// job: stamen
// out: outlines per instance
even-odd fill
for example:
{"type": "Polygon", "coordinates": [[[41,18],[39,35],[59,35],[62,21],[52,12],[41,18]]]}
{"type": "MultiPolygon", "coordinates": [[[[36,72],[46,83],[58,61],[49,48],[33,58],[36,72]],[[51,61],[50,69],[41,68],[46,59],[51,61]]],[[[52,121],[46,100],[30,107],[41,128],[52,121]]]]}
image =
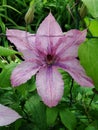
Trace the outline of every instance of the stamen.
{"type": "Polygon", "coordinates": [[[46,58],[46,61],[48,65],[53,64],[54,59],[52,55],[50,54],[48,54],[46,58]]]}

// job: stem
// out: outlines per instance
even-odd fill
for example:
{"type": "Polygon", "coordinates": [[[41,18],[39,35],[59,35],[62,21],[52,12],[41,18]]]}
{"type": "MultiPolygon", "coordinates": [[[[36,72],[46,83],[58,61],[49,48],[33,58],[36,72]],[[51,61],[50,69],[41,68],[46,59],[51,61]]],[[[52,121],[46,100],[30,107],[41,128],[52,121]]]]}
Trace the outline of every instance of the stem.
{"type": "Polygon", "coordinates": [[[87,36],[87,38],[98,38],[98,36],[87,36]]]}
{"type": "Polygon", "coordinates": [[[75,0],[76,6],[75,6],[76,18],[76,29],[79,29],[80,17],[78,9],[79,1],[80,0],[75,0]]]}
{"type": "Polygon", "coordinates": [[[86,115],[89,123],[93,121],[92,120],[89,114],[88,108],[86,106],[84,102],[83,104],[85,112],[86,115]]]}
{"type": "Polygon", "coordinates": [[[89,108],[91,105],[94,98],[97,93],[98,95],[98,91],[94,88],[91,90],[93,91],[93,95],[90,101],[88,107],[88,111],[89,109],[89,108]]]}
{"type": "Polygon", "coordinates": [[[73,97],[72,93],[73,85],[74,80],[72,78],[72,80],[70,88],[70,106],[72,106],[73,97]]]}
{"type": "Polygon", "coordinates": [[[94,98],[96,94],[94,93],[92,97],[88,106],[88,109],[90,107],[94,98]]]}
{"type": "MultiPolygon", "coordinates": [[[[2,6],[5,5],[7,5],[7,0],[3,0],[2,2],[2,6]]],[[[5,8],[4,13],[5,11],[5,16],[7,16],[7,8],[5,8]]],[[[6,20],[7,20],[7,19],[6,18],[6,20]]]]}
{"type": "Polygon", "coordinates": [[[89,110],[93,100],[96,94],[97,93],[98,95],[98,91],[96,91],[95,87],[93,90],[93,92],[94,92],[92,97],[88,105],[88,107],[85,106],[84,109],[85,107],[85,112],[88,118],[88,121],[91,122],[92,121],[90,115],[89,114],[89,110]]]}

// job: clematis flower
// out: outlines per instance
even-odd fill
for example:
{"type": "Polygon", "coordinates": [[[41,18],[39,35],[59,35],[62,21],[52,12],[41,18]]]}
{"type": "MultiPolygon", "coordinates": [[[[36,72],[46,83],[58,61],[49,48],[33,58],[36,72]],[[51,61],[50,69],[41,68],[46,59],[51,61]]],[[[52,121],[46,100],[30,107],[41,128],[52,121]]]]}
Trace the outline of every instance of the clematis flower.
{"type": "Polygon", "coordinates": [[[8,39],[11,43],[12,42],[23,55],[24,61],[15,68],[12,73],[11,78],[11,82],[13,86],[19,86],[19,85],[24,83],[28,80],[34,75],[36,74],[36,84],[38,93],[41,97],[44,103],[50,107],[55,106],[56,106],[62,97],[64,88],[64,82],[63,82],[61,74],[58,72],[58,68],[61,68],[70,74],[75,81],[79,84],[83,86],[87,86],[89,87],[93,86],[92,80],[87,76],[86,75],[84,70],[77,59],[78,54],[78,48],[81,43],[85,40],[86,34],[86,30],[82,31],[76,30],[74,29],[69,31],[64,35],[59,25],[51,13],[49,13],[49,14],[43,21],[40,25],[38,29],[36,34],[31,34],[25,31],[11,29],[7,30],[6,34],[8,39]]]}
{"type": "Polygon", "coordinates": [[[12,109],[0,104],[0,126],[3,126],[8,125],[12,123],[18,119],[22,117],[18,114],[18,113],[13,110],[12,109]]]}

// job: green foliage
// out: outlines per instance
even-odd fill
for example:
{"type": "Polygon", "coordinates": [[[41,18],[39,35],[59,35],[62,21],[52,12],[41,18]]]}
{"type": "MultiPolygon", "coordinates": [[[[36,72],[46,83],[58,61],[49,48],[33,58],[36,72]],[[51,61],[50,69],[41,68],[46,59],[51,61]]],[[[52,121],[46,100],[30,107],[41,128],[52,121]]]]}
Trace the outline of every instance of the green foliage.
{"type": "Polygon", "coordinates": [[[8,56],[16,54],[21,54],[18,52],[13,50],[0,46],[0,56],[8,56]]]}
{"type": "Polygon", "coordinates": [[[63,109],[65,110],[61,110],[60,113],[61,120],[63,124],[64,124],[67,129],[68,127],[68,130],[75,130],[76,124],[77,121],[75,116],[72,112],[67,109],[63,109]]]}
{"type": "Polygon", "coordinates": [[[97,129],[93,126],[89,126],[84,130],[95,130],[97,129]]]}
{"type": "Polygon", "coordinates": [[[82,0],[83,2],[86,6],[87,7],[89,12],[94,18],[98,18],[98,1],[96,0],[82,0]]]}
{"type": "Polygon", "coordinates": [[[10,64],[5,66],[0,74],[0,87],[5,88],[7,88],[11,86],[10,81],[11,71],[12,73],[13,67],[14,69],[17,64],[15,63],[10,64]]]}
{"type": "Polygon", "coordinates": [[[98,19],[94,19],[86,17],[84,20],[86,24],[87,25],[90,32],[93,36],[98,36],[98,19]]]}
{"type": "Polygon", "coordinates": [[[93,80],[95,86],[98,91],[98,39],[91,39],[89,40],[88,40],[83,44],[80,46],[79,51],[79,56],[81,64],[82,64],[86,71],[87,75],[91,77],[93,80]]]}
{"type": "Polygon", "coordinates": [[[24,100],[25,99],[26,99],[28,95],[28,93],[33,92],[35,89],[36,91],[35,80],[33,76],[29,81],[17,87],[16,88],[18,92],[24,100]]]}
{"type": "Polygon", "coordinates": [[[27,102],[26,100],[25,108],[25,112],[29,114],[28,115],[33,124],[35,125],[38,130],[46,130],[47,129],[46,118],[45,107],[42,103],[41,101],[40,103],[39,97],[35,95],[36,96],[33,95],[27,102]]]}
{"type": "Polygon", "coordinates": [[[47,118],[47,125],[52,126],[55,124],[58,114],[58,109],[56,108],[47,108],[46,112],[47,118]]]}

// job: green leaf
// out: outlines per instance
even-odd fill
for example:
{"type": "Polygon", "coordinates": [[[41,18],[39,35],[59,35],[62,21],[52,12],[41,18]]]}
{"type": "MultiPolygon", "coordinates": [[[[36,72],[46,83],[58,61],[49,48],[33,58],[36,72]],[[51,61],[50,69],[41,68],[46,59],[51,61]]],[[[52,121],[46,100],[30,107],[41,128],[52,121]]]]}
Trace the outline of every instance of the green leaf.
{"type": "Polygon", "coordinates": [[[84,129],[87,130],[95,130],[97,129],[93,126],[90,126],[90,125],[86,128],[84,129]]]}
{"type": "Polygon", "coordinates": [[[97,18],[98,16],[98,0],[82,0],[85,5],[87,8],[90,14],[95,18],[97,18]]]}
{"type": "Polygon", "coordinates": [[[18,26],[13,20],[6,15],[5,15],[2,13],[0,13],[0,17],[2,17],[6,19],[11,22],[14,26],[18,26]]]}
{"type": "Polygon", "coordinates": [[[93,36],[98,36],[98,19],[94,19],[86,17],[84,20],[86,24],[86,25],[93,36]]]}
{"type": "Polygon", "coordinates": [[[13,50],[3,47],[0,46],[0,56],[7,56],[17,54],[21,54],[18,52],[13,50]]]}
{"type": "Polygon", "coordinates": [[[31,116],[29,117],[30,119],[34,124],[34,126],[35,124],[37,128],[38,126],[39,130],[46,130],[47,128],[45,127],[47,127],[46,123],[47,125],[46,120],[46,112],[44,104],[43,105],[41,101],[40,103],[39,97],[36,95],[33,96],[27,101],[25,105],[25,109],[26,113],[27,113],[31,116]]]}
{"type": "Polygon", "coordinates": [[[23,98],[26,98],[27,97],[29,92],[33,92],[36,88],[34,76],[32,78],[25,83],[20,85],[20,86],[16,88],[17,90],[23,98]]]}
{"type": "Polygon", "coordinates": [[[6,7],[13,10],[14,11],[20,14],[22,14],[22,13],[13,7],[9,5],[5,5],[7,4],[0,6],[1,7],[6,7]]]}
{"type": "Polygon", "coordinates": [[[91,39],[87,41],[86,42],[80,45],[79,50],[78,52],[81,65],[83,66],[87,74],[87,75],[91,77],[97,90],[98,90],[98,39],[91,39]]]}
{"type": "Polygon", "coordinates": [[[13,69],[14,69],[17,64],[15,63],[10,64],[5,66],[0,74],[0,87],[5,88],[10,87],[11,86],[10,79],[11,73],[13,69]]]}
{"type": "Polygon", "coordinates": [[[0,68],[4,68],[4,64],[5,65],[0,59],[0,68]]]}
{"type": "Polygon", "coordinates": [[[32,123],[26,122],[22,123],[24,124],[17,130],[39,130],[39,128],[32,123]]]}
{"type": "Polygon", "coordinates": [[[47,124],[50,126],[52,126],[55,122],[57,118],[58,113],[58,109],[55,107],[53,108],[47,108],[46,112],[47,118],[47,124]]]}
{"type": "Polygon", "coordinates": [[[60,113],[61,120],[62,122],[68,130],[75,130],[76,124],[76,118],[74,114],[70,111],[67,109],[63,109],[65,110],[61,110],[60,113]]]}

